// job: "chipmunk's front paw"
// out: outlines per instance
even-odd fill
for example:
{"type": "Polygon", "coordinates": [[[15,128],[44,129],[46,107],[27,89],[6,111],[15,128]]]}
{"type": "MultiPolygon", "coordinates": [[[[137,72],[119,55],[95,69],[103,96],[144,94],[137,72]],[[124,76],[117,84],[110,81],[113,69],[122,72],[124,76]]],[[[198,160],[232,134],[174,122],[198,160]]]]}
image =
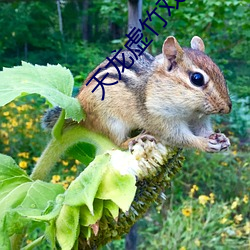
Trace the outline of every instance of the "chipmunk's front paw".
{"type": "Polygon", "coordinates": [[[208,147],[207,151],[210,152],[218,152],[227,150],[230,146],[230,142],[229,140],[224,134],[220,133],[213,133],[215,134],[211,134],[208,139],[208,147]]]}
{"type": "Polygon", "coordinates": [[[147,140],[148,141],[155,142],[156,144],[156,139],[152,136],[148,134],[142,134],[140,135],[139,135],[134,138],[131,138],[133,139],[129,142],[128,146],[129,144],[129,149],[132,153],[133,149],[133,146],[138,143],[143,146],[147,140]]]}

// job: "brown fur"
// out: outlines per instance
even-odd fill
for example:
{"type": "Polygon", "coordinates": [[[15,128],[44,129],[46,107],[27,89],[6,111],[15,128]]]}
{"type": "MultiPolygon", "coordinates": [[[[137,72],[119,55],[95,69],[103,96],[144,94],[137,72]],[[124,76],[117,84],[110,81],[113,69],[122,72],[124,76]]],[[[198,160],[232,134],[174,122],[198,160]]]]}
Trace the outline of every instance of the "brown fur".
{"type": "MultiPolygon", "coordinates": [[[[207,114],[216,113],[226,113],[230,112],[231,104],[224,77],[219,69],[208,56],[203,53],[204,47],[203,41],[198,37],[192,38],[191,46],[196,49],[182,49],[174,37],[168,37],[163,45],[163,54],[156,57],[155,59],[147,53],[139,58],[131,69],[125,69],[124,76],[116,85],[110,86],[105,86],[105,99],[101,102],[102,91],[100,86],[94,93],[91,92],[98,82],[92,80],[88,86],[85,85],[99,67],[103,67],[107,64],[106,60],[92,72],[88,76],[78,96],[78,98],[87,115],[87,118],[83,125],[88,128],[106,135],[118,145],[121,145],[128,137],[131,130],[138,129],[146,130],[160,141],[165,144],[183,147],[195,147],[208,152],[220,151],[222,147],[220,142],[214,145],[208,137],[213,133],[209,119],[207,114]],[[205,85],[201,87],[194,86],[190,81],[189,77],[189,73],[195,70],[202,70],[206,76],[207,81],[205,85]]],[[[105,83],[111,83],[116,81],[117,72],[114,67],[110,67],[98,74],[100,80],[107,71],[112,76],[105,79],[105,83]]],[[[125,52],[127,58],[132,55],[129,51],[125,52]]]]}

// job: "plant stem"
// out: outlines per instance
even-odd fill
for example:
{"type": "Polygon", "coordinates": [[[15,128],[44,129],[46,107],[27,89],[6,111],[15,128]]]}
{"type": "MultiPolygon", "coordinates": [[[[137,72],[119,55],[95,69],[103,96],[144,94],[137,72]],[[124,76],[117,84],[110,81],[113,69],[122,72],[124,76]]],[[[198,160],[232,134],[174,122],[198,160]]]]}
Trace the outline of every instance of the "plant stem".
{"type": "Polygon", "coordinates": [[[38,161],[30,177],[34,180],[40,179],[41,180],[46,180],[46,179],[58,160],[59,160],[62,154],[71,146],[79,142],[84,142],[92,144],[95,146],[97,151],[96,154],[97,155],[101,154],[108,150],[119,148],[109,140],[101,135],[91,131],[81,126],[76,125],[68,128],[64,130],[60,138],[52,138],[44,151],[38,161]]]}

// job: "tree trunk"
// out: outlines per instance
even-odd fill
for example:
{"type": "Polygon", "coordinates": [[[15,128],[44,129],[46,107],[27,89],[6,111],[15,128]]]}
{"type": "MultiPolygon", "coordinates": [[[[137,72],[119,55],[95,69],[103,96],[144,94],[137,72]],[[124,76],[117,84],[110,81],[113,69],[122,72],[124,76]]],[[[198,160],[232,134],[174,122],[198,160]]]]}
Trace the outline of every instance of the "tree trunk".
{"type": "Polygon", "coordinates": [[[138,28],[141,28],[139,21],[142,17],[142,0],[129,0],[128,3],[128,34],[134,27],[138,28]]]}
{"type": "Polygon", "coordinates": [[[59,25],[59,29],[62,36],[63,36],[63,26],[62,17],[60,4],[60,0],[57,0],[57,9],[58,13],[59,25]]]}
{"type": "Polygon", "coordinates": [[[83,12],[82,17],[82,39],[87,41],[88,39],[89,41],[89,21],[88,12],[89,4],[89,0],[83,0],[82,3],[82,14],[83,12]]]}

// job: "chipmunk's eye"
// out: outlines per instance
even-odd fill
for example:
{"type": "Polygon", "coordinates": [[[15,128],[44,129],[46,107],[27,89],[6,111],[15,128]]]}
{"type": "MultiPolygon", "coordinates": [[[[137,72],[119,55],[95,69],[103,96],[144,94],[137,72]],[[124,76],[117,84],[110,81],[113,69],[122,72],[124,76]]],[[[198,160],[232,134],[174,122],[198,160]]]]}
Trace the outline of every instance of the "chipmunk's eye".
{"type": "Polygon", "coordinates": [[[190,79],[192,83],[196,86],[200,87],[204,85],[204,78],[202,74],[197,72],[194,72],[196,73],[193,73],[190,75],[190,79]]]}

